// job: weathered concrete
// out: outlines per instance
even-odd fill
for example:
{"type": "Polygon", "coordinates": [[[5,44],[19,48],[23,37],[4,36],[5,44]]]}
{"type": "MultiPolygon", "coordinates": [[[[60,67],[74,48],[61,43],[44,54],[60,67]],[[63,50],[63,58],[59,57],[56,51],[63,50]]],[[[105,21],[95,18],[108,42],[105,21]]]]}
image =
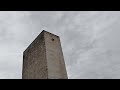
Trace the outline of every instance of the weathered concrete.
{"type": "Polygon", "coordinates": [[[40,35],[38,35],[38,36],[30,45],[24,52],[23,55],[23,69],[22,78],[25,79],[68,79],[64,61],[61,45],[59,36],[57,36],[46,31],[42,31],[40,35]]]}

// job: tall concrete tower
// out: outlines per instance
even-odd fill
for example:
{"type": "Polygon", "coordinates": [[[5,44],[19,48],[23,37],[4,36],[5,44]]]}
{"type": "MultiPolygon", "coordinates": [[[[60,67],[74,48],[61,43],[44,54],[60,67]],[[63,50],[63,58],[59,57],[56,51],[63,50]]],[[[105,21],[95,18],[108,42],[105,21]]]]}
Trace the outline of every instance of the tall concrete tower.
{"type": "Polygon", "coordinates": [[[60,40],[59,36],[57,36],[53,34],[43,30],[38,36],[29,46],[24,52],[23,55],[23,67],[22,78],[25,79],[66,79],[68,78],[67,75],[66,69],[63,56],[60,40]]]}

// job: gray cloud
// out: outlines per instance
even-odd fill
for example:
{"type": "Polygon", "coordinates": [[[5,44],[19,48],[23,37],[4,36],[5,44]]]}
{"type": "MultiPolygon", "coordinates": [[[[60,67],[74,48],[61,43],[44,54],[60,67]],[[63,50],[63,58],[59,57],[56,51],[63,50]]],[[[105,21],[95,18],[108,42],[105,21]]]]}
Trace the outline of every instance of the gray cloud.
{"type": "Polygon", "coordinates": [[[120,78],[119,74],[120,74],[119,68],[120,68],[119,56],[120,51],[119,46],[120,46],[119,37],[120,29],[119,31],[120,25],[120,12],[118,11],[115,12],[111,11],[79,11],[69,11],[71,12],[65,11],[57,11],[59,12],[51,11],[34,11],[29,12],[27,11],[23,12],[19,11],[2,12],[1,10],[0,15],[0,74],[0,78],[21,78],[22,68],[22,53],[27,47],[36,37],[40,32],[44,29],[55,34],[59,35],[61,39],[63,51],[69,77],[70,78],[120,78]]]}

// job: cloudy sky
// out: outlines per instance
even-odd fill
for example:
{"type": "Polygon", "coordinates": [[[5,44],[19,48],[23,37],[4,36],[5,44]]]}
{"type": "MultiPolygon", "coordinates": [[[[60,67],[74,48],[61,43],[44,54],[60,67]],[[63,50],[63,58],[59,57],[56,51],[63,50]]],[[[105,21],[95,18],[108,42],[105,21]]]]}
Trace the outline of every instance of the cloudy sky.
{"type": "Polygon", "coordinates": [[[120,78],[120,12],[118,11],[23,11],[0,11],[0,79],[21,79],[22,75],[22,58],[23,52],[27,47],[36,37],[43,29],[50,32],[60,36],[65,61],[69,78],[72,79],[107,79],[120,78]]]}

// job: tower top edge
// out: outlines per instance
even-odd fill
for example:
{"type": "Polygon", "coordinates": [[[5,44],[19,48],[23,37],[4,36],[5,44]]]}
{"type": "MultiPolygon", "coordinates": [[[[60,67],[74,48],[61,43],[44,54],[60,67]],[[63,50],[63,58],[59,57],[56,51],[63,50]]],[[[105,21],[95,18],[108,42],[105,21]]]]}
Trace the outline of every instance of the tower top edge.
{"type": "Polygon", "coordinates": [[[23,55],[28,49],[35,41],[37,39],[40,37],[44,37],[44,35],[45,33],[50,34],[57,37],[58,38],[60,37],[56,35],[45,30],[41,30],[43,31],[32,41],[32,43],[24,50],[23,55]]]}
{"type": "Polygon", "coordinates": [[[59,37],[59,36],[52,33],[45,30],[44,30],[40,33],[47,33],[53,35],[57,37],[59,37]]]}

